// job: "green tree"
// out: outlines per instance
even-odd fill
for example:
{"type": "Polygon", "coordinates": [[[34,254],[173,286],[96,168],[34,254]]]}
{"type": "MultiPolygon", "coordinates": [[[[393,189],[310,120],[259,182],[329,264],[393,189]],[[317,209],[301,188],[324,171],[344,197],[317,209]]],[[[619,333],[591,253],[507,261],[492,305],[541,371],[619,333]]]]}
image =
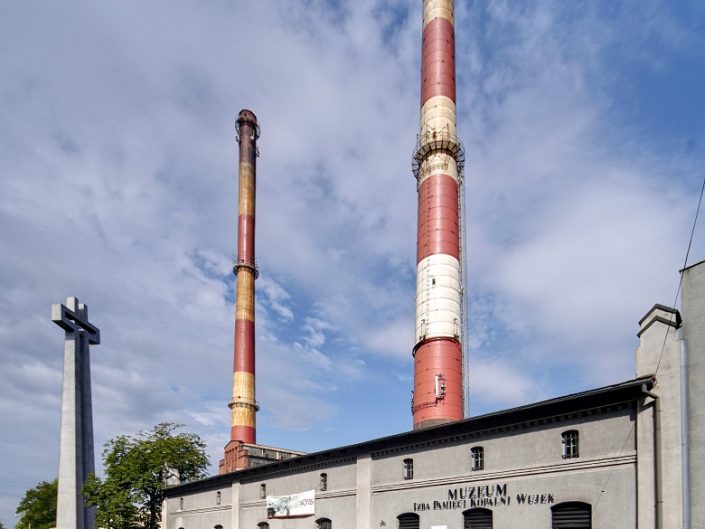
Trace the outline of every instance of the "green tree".
{"type": "Polygon", "coordinates": [[[20,516],[15,529],[48,529],[56,526],[56,513],[58,488],[57,479],[50,482],[42,481],[33,488],[26,491],[16,510],[16,514],[20,516]]]}
{"type": "Polygon", "coordinates": [[[175,470],[183,481],[206,477],[206,469],[209,463],[205,450],[205,444],[197,434],[175,433],[181,426],[173,423],[160,423],[150,432],[140,432],[135,437],[122,435],[106,442],[102,456],[105,478],[101,479],[93,475],[89,477],[83,489],[87,504],[97,506],[97,526],[112,529],[156,529],[160,520],[164,486],[169,472],[175,470]]]}

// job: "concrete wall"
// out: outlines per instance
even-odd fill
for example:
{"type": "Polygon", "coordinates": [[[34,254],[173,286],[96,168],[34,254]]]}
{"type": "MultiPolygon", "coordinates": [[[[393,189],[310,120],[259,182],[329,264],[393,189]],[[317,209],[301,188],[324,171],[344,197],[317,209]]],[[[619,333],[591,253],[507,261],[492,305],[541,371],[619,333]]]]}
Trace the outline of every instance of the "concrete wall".
{"type": "Polygon", "coordinates": [[[260,500],[260,485],[266,485],[266,495],[278,496],[301,492],[314,489],[319,492],[320,473],[327,473],[327,493],[356,489],[356,479],[355,464],[352,460],[349,464],[338,464],[331,466],[321,466],[314,469],[276,477],[269,477],[265,476],[260,480],[242,484],[240,500],[243,504],[260,500]]]}
{"type": "Polygon", "coordinates": [[[265,476],[260,480],[241,484],[240,495],[240,510],[239,523],[242,528],[256,528],[258,523],[267,520],[266,500],[260,499],[260,488],[263,483],[266,487],[266,494],[272,496],[283,496],[315,489],[316,493],[316,516],[298,519],[270,520],[270,525],[285,529],[313,528],[313,520],[322,517],[337,520],[336,527],[348,527],[355,528],[356,510],[356,466],[354,460],[347,463],[321,466],[294,474],[278,476],[265,476]],[[327,473],[327,491],[320,491],[320,473],[327,473]]]}
{"type": "Polygon", "coordinates": [[[356,529],[356,506],[354,492],[343,496],[338,496],[322,494],[316,496],[316,516],[290,519],[277,519],[267,520],[265,502],[248,505],[242,505],[240,513],[240,527],[256,529],[259,522],[268,521],[272,529],[315,529],[314,521],[322,516],[333,520],[333,527],[337,529],[356,529]]]}
{"type": "Polygon", "coordinates": [[[634,529],[636,525],[636,476],[632,459],[592,469],[587,465],[579,469],[564,467],[565,472],[528,474],[524,476],[511,478],[497,477],[479,482],[474,481],[396,490],[378,488],[373,490],[373,505],[372,526],[396,529],[398,515],[407,512],[416,512],[420,517],[420,527],[443,526],[454,528],[462,528],[463,511],[473,506],[469,499],[460,500],[454,503],[448,501],[456,489],[466,487],[479,486],[495,487],[494,494],[499,504],[486,507],[493,511],[494,528],[522,527],[528,529],[546,529],[551,527],[551,506],[566,501],[582,501],[593,505],[593,527],[604,528],[634,529]],[[496,485],[506,488],[506,494],[497,494],[496,485]]]}
{"type": "Polygon", "coordinates": [[[414,459],[414,481],[460,477],[468,477],[475,480],[502,472],[520,472],[524,469],[565,465],[572,462],[562,458],[562,440],[561,433],[567,430],[577,430],[580,435],[580,461],[584,461],[633,453],[635,447],[634,424],[634,409],[622,410],[592,416],[481,436],[463,442],[416,449],[374,458],[372,477],[373,486],[396,483],[403,486],[402,471],[404,458],[414,459]],[[471,448],[475,446],[483,446],[485,458],[484,471],[471,471],[471,448]]]}
{"type": "Polygon", "coordinates": [[[495,527],[513,527],[519,519],[526,529],[550,527],[551,506],[566,501],[582,501],[593,505],[593,527],[636,528],[636,467],[635,410],[632,404],[622,409],[518,429],[447,444],[436,444],[390,453],[363,454],[354,460],[319,466],[291,474],[263,475],[262,479],[233,484],[232,488],[222,488],[184,495],[184,508],[180,510],[179,497],[169,498],[167,502],[168,519],[165,529],[212,529],[219,524],[225,529],[257,528],[259,522],[268,521],[272,529],[313,529],[317,517],[331,518],[334,529],[396,529],[398,515],[407,512],[419,513],[422,528],[434,525],[462,528],[462,511],[473,506],[469,489],[490,486],[493,496],[481,501],[494,511],[495,527]],[[266,520],[266,502],[260,498],[260,485],[265,483],[267,495],[285,495],[318,488],[321,471],[328,474],[328,490],[316,492],[316,516],[297,519],[266,520]],[[562,459],[561,431],[576,429],[580,432],[580,458],[562,459]],[[484,446],[486,458],[484,471],[471,471],[470,448],[477,445],[484,446]],[[409,457],[414,459],[415,472],[412,480],[402,480],[402,460],[409,457]],[[221,490],[221,505],[216,505],[216,493],[221,490]]]}
{"type": "Polygon", "coordinates": [[[207,529],[212,529],[217,525],[222,525],[223,529],[231,529],[231,504],[232,498],[231,487],[223,487],[201,492],[188,494],[172,498],[167,498],[166,503],[167,515],[166,526],[162,520],[162,526],[166,529],[177,529],[181,528],[188,529],[196,528],[207,529]],[[221,493],[220,505],[217,504],[217,492],[221,493]],[[183,498],[183,508],[181,508],[181,498],[183,498]]]}
{"type": "Polygon", "coordinates": [[[397,528],[397,515],[413,511],[420,516],[421,527],[441,526],[462,527],[462,511],[477,506],[489,508],[493,511],[495,527],[513,527],[520,519],[522,527],[550,528],[551,506],[566,501],[582,501],[593,505],[593,527],[636,528],[636,489],[635,410],[630,407],[607,413],[474,438],[465,442],[423,448],[375,457],[373,467],[372,527],[397,528]],[[580,458],[562,459],[561,433],[571,428],[580,431],[580,458]],[[483,446],[485,455],[485,470],[471,471],[470,449],[474,446],[483,446]],[[414,480],[402,480],[403,461],[406,457],[414,460],[414,480]],[[472,488],[493,492],[493,497],[473,502],[470,498],[472,488]]]}

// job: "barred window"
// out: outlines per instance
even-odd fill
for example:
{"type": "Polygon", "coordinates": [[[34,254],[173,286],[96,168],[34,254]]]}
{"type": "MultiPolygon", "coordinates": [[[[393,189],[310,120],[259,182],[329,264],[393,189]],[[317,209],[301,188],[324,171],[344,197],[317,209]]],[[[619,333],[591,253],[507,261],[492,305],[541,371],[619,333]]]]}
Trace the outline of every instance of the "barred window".
{"type": "Polygon", "coordinates": [[[575,458],[579,457],[579,432],[576,430],[570,430],[562,433],[562,456],[564,459],[571,458],[575,458]]]}
{"type": "Polygon", "coordinates": [[[319,484],[319,488],[322,492],[327,490],[327,475],[326,473],[321,473],[320,475],[319,484]]]}
{"type": "Polygon", "coordinates": [[[418,514],[414,513],[405,513],[397,516],[398,522],[398,529],[420,529],[420,518],[418,514]]]}
{"type": "Polygon", "coordinates": [[[413,459],[409,458],[403,460],[403,480],[409,480],[413,479],[413,474],[414,470],[413,463],[413,459]]]}
{"type": "Polygon", "coordinates": [[[493,529],[493,514],[491,510],[484,508],[473,508],[463,512],[463,529],[493,529]]]}
{"type": "Polygon", "coordinates": [[[266,484],[261,484],[260,487],[260,499],[266,499],[267,493],[266,488],[266,484]]]}
{"type": "Polygon", "coordinates": [[[315,522],[316,524],[316,528],[319,529],[332,529],[332,523],[330,519],[326,518],[320,518],[315,522]]]}
{"type": "Polygon", "coordinates": [[[552,529],[592,529],[591,512],[591,504],[580,502],[564,502],[551,507],[552,529]]]}
{"type": "Polygon", "coordinates": [[[220,505],[221,503],[221,493],[219,490],[216,494],[216,505],[220,505]]]}
{"type": "Polygon", "coordinates": [[[269,525],[268,522],[261,522],[257,524],[258,529],[269,529],[269,525]]]}
{"type": "Polygon", "coordinates": [[[184,508],[184,498],[182,497],[180,498],[179,499],[179,510],[183,510],[184,508]]]}
{"type": "Polygon", "coordinates": [[[473,471],[484,470],[484,448],[481,446],[471,448],[472,469],[473,471]]]}

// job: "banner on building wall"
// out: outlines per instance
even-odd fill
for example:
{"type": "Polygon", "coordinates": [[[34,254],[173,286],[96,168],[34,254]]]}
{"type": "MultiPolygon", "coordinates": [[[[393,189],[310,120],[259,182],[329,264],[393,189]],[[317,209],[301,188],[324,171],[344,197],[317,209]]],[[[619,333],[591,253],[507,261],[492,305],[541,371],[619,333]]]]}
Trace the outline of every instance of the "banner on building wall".
{"type": "Polygon", "coordinates": [[[267,504],[267,512],[268,518],[290,518],[310,516],[315,514],[315,490],[310,490],[301,493],[284,496],[267,496],[266,500],[267,504]]]}

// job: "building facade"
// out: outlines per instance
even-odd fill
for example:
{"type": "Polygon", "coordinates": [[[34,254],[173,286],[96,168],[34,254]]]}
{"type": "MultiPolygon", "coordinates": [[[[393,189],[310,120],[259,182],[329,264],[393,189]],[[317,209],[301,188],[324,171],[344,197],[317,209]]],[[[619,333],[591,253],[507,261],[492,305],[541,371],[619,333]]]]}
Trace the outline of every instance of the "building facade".
{"type": "Polygon", "coordinates": [[[705,261],[682,270],[683,301],[681,311],[657,304],[640,320],[639,345],[636,355],[637,377],[623,383],[451,423],[292,458],[168,488],[161,521],[164,529],[300,529],[307,528],[338,529],[563,528],[671,529],[685,527],[705,527],[703,504],[705,431],[705,261]],[[311,508],[303,517],[273,518],[272,502],[286,498],[293,502],[304,491],[313,491],[311,508]]]}

